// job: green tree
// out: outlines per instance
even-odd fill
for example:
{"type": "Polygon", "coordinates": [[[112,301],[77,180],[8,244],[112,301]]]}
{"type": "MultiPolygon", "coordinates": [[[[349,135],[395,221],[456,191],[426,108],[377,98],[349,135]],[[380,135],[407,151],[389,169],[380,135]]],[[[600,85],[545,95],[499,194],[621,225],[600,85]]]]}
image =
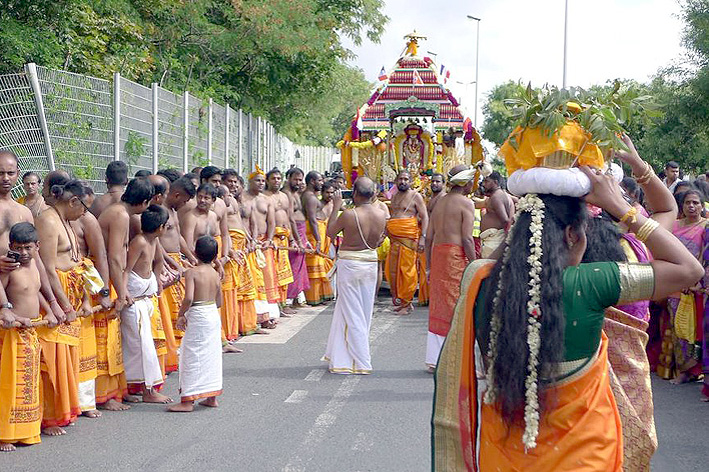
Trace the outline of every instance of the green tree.
{"type": "Polygon", "coordinates": [[[516,125],[516,121],[513,117],[512,111],[505,105],[505,100],[521,97],[526,88],[518,80],[517,82],[510,80],[510,81],[497,85],[487,94],[485,103],[482,108],[484,119],[482,130],[482,137],[493,143],[498,147],[502,145],[516,125]]]}

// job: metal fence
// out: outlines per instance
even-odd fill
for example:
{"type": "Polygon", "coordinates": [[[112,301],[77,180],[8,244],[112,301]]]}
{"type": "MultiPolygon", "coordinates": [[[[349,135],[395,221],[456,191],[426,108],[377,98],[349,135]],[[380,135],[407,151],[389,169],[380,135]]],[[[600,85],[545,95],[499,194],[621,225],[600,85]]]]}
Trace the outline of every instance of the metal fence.
{"type": "MultiPolygon", "coordinates": [[[[144,169],[154,172],[162,168],[176,168],[186,172],[196,166],[215,165],[221,168],[232,167],[242,174],[250,173],[257,164],[263,169],[278,167],[284,170],[293,165],[306,170],[326,171],[336,150],[329,147],[299,146],[279,134],[271,124],[259,117],[215,102],[211,98],[201,99],[187,92],[179,95],[153,84],[146,87],[115,74],[112,81],[27,64],[22,73],[0,75],[0,149],[10,149],[18,155],[20,172],[33,171],[43,174],[53,169],[64,169],[77,178],[87,180],[98,193],[105,191],[103,171],[111,160],[122,160],[128,164],[132,173],[144,169]]],[[[13,193],[22,193],[19,187],[13,193]]]]}

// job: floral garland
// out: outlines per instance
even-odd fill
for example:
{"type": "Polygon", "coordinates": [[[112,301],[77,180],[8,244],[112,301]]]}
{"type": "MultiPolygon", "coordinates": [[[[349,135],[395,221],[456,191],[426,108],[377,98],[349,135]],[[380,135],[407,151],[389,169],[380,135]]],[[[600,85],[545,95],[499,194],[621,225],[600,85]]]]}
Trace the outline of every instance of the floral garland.
{"type": "MultiPolygon", "coordinates": [[[[525,428],[522,439],[526,450],[535,449],[539,428],[538,374],[541,322],[541,306],[542,239],[544,212],[544,203],[537,194],[526,194],[519,202],[517,213],[515,218],[516,222],[523,211],[531,213],[532,220],[530,226],[531,235],[530,242],[530,254],[527,260],[530,267],[530,273],[527,308],[529,315],[527,329],[527,340],[529,348],[529,356],[527,370],[528,374],[525,383],[525,428]]],[[[503,293],[503,280],[508,264],[510,256],[509,244],[511,239],[512,230],[507,234],[507,243],[503,256],[503,260],[495,296],[493,302],[493,317],[491,321],[491,327],[488,354],[489,362],[487,372],[488,389],[485,393],[484,401],[489,404],[495,402],[497,395],[494,378],[494,366],[497,356],[497,340],[502,324],[500,313],[500,304],[503,293]]]]}

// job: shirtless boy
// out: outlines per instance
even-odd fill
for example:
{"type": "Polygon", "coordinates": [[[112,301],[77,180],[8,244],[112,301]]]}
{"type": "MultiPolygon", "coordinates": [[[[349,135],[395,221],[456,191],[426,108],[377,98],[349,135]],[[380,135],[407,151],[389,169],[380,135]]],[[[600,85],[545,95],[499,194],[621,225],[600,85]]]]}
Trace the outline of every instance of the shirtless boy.
{"type": "Polygon", "coordinates": [[[195,247],[195,253],[199,261],[195,267],[187,270],[185,274],[185,295],[180,309],[177,325],[179,329],[186,330],[181,347],[180,368],[180,384],[181,402],[167,408],[172,412],[191,412],[194,408],[194,399],[206,398],[199,404],[210,407],[217,407],[218,403],[216,397],[222,393],[221,323],[218,310],[222,302],[221,282],[217,273],[213,268],[212,264],[217,255],[217,242],[213,237],[204,235],[198,238],[195,247]]]}
{"type": "Polygon", "coordinates": [[[161,273],[163,265],[162,253],[158,249],[158,238],[164,233],[168,217],[167,210],[158,205],[150,205],[141,215],[141,232],[134,237],[129,246],[124,276],[124,284],[127,290],[126,306],[121,313],[121,327],[123,356],[127,382],[140,385],[143,403],[170,403],[171,399],[157,391],[163,382],[162,373],[152,336],[151,323],[155,308],[153,297],[160,292],[156,275],[161,273]]]}
{"type": "Polygon", "coordinates": [[[104,210],[113,204],[119,202],[128,182],[128,167],[126,163],[122,161],[113,161],[108,164],[105,173],[105,179],[107,187],[106,193],[96,198],[90,208],[91,213],[98,218],[104,210]]]}
{"type": "Polygon", "coordinates": [[[39,290],[41,285],[39,271],[34,260],[38,246],[37,232],[31,223],[21,222],[13,226],[10,231],[10,250],[15,253],[19,266],[15,271],[0,274],[0,278],[13,313],[15,322],[15,329],[0,331],[0,341],[9,348],[3,350],[8,357],[0,365],[0,379],[7,379],[4,369],[9,368],[13,379],[17,378],[19,372],[23,373],[24,382],[13,385],[4,385],[0,392],[0,403],[11,407],[0,409],[0,452],[10,452],[15,450],[14,443],[35,444],[40,442],[41,419],[40,378],[40,345],[36,331],[32,326],[32,320],[39,317],[40,307],[47,313],[51,313],[48,305],[39,290]],[[13,411],[20,411],[24,414],[21,426],[16,424],[13,411]],[[12,353],[22,353],[21,357],[12,353]]]}

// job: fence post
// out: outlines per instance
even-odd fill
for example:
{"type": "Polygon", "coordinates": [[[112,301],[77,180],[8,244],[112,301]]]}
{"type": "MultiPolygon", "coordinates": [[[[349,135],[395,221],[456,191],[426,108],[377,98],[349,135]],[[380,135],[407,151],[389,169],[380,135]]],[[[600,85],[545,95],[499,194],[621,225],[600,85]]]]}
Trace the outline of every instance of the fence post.
{"type": "Polygon", "coordinates": [[[243,165],[242,154],[242,142],[243,116],[243,112],[240,108],[238,111],[237,143],[237,170],[240,175],[243,173],[243,168],[242,163],[243,165]]]}
{"type": "Polygon", "coordinates": [[[183,97],[183,172],[187,173],[189,170],[189,154],[188,150],[189,140],[189,92],[185,90],[183,97]]]}
{"type": "Polygon", "coordinates": [[[55,171],[55,162],[44,108],[41,89],[39,82],[38,75],[35,63],[28,63],[25,67],[25,72],[29,79],[34,95],[35,102],[39,123],[42,133],[46,152],[49,163],[50,170],[55,171]]]}
{"type": "Polygon", "coordinates": [[[158,142],[159,118],[158,83],[152,83],[152,115],[153,113],[152,122],[152,171],[154,174],[158,172],[159,148],[158,142]]]}
{"type": "Polygon", "coordinates": [[[120,161],[120,129],[121,107],[121,74],[115,71],[113,78],[113,120],[114,118],[113,128],[114,161],[120,161]]]}
{"type": "Polygon", "coordinates": [[[230,145],[231,110],[229,105],[227,103],[225,110],[225,159],[224,168],[230,168],[230,153],[229,149],[230,145]]]}
{"type": "Polygon", "coordinates": [[[212,145],[213,123],[213,101],[211,96],[208,101],[208,133],[207,152],[207,156],[208,164],[212,166],[212,145]]]}

